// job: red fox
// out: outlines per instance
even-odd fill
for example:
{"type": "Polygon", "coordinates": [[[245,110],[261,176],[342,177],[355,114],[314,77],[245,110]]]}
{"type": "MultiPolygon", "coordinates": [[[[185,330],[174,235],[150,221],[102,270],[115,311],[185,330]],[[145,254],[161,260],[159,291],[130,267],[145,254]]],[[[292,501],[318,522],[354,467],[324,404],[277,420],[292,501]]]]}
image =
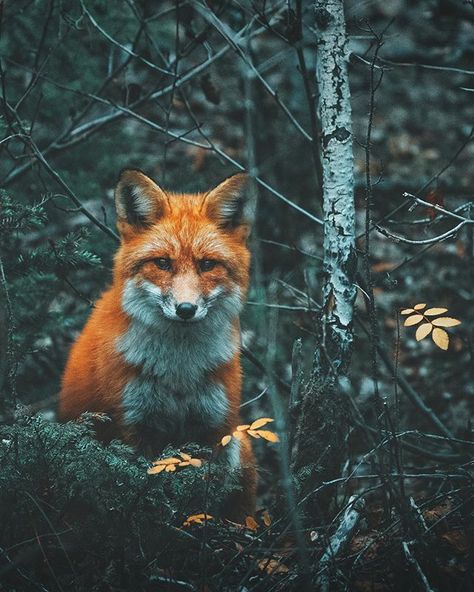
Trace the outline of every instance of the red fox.
{"type": "MultiPolygon", "coordinates": [[[[103,412],[110,416],[113,422],[98,425],[98,437],[105,440],[116,437],[130,443],[141,451],[155,454],[168,444],[179,445],[192,441],[207,445],[214,445],[240,423],[239,412],[241,391],[240,338],[239,314],[245,301],[249,280],[250,253],[247,244],[253,216],[253,205],[246,191],[246,174],[235,174],[207,193],[175,194],[165,191],[140,170],[126,169],[121,174],[115,192],[115,199],[121,244],[115,256],[112,286],[99,299],[84,329],[71,350],[63,378],[59,404],[60,421],[75,419],[83,412],[103,412]]],[[[255,502],[256,475],[254,456],[248,439],[234,440],[220,453],[232,468],[240,468],[242,490],[238,502],[240,514],[253,514],[255,502]]]]}

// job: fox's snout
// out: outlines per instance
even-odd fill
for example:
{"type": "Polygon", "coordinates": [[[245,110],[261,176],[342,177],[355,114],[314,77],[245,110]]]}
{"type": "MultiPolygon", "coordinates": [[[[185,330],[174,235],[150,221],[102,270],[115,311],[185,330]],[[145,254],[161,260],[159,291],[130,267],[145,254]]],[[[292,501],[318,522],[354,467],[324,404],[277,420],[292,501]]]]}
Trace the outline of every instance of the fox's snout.
{"type": "Polygon", "coordinates": [[[175,277],[169,290],[165,297],[168,302],[169,307],[174,313],[178,320],[187,320],[203,318],[207,313],[207,300],[199,283],[199,277],[191,273],[186,274],[180,274],[175,277]]]}
{"type": "Polygon", "coordinates": [[[218,297],[222,291],[218,288],[207,295],[197,288],[190,290],[186,283],[178,283],[177,289],[174,285],[163,288],[150,281],[135,282],[131,280],[125,296],[125,303],[131,306],[131,313],[135,308],[142,311],[147,310],[151,322],[155,322],[157,317],[161,316],[174,321],[198,321],[204,319],[207,315],[210,307],[217,304],[218,297]]]}

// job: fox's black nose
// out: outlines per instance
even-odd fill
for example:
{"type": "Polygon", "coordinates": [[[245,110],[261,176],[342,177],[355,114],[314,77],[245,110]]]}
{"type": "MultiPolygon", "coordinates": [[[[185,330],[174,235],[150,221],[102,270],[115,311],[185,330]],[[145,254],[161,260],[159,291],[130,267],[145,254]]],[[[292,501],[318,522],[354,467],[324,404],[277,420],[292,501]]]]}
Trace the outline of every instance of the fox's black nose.
{"type": "Polygon", "coordinates": [[[184,302],[177,305],[176,310],[177,315],[184,320],[190,319],[194,316],[197,309],[197,306],[189,302],[184,302]]]}

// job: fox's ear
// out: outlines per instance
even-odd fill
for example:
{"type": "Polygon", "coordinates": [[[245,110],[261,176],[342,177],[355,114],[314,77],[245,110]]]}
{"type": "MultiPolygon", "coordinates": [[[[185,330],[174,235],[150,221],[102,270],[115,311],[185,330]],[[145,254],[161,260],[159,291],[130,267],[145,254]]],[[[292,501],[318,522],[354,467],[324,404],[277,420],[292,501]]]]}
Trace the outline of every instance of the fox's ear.
{"type": "Polygon", "coordinates": [[[137,229],[144,228],[164,215],[168,206],[168,199],[166,193],[151,179],[140,170],[132,169],[124,169],[121,173],[115,191],[115,201],[119,228],[122,232],[127,228],[131,227],[137,229]]]}
{"type": "Polygon", "coordinates": [[[216,222],[222,229],[234,229],[243,225],[247,226],[249,231],[254,217],[254,201],[251,197],[248,187],[248,176],[242,173],[238,173],[228,178],[221,183],[207,194],[205,200],[206,213],[208,217],[216,222]]]}

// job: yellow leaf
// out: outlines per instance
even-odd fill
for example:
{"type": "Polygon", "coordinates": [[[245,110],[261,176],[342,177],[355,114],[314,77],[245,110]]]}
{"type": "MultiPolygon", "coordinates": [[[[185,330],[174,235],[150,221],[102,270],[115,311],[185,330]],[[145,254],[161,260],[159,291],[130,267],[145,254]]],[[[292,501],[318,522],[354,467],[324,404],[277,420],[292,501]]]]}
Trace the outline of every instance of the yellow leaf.
{"type": "Polygon", "coordinates": [[[169,458],[158,460],[153,462],[154,465],[161,465],[176,464],[182,461],[180,459],[173,457],[171,457],[169,458]]]}
{"type": "Polygon", "coordinates": [[[411,326],[416,324],[423,320],[423,316],[419,314],[415,314],[411,316],[410,316],[405,320],[404,325],[405,326],[411,326]]]}
{"type": "Polygon", "coordinates": [[[256,433],[262,438],[272,443],[279,442],[279,438],[278,435],[270,431],[266,430],[258,430],[256,433]]]}
{"type": "Polygon", "coordinates": [[[202,460],[193,458],[191,458],[189,462],[192,466],[197,467],[201,467],[202,465],[202,460]]]}
{"type": "Polygon", "coordinates": [[[232,435],[236,438],[236,439],[241,440],[245,437],[246,433],[247,432],[241,431],[234,431],[232,435]]]}
{"type": "Polygon", "coordinates": [[[447,332],[443,329],[435,327],[432,333],[432,338],[435,344],[443,350],[447,350],[449,345],[449,336],[447,332]]]}
{"type": "Polygon", "coordinates": [[[208,519],[212,518],[212,516],[208,515],[207,514],[207,518],[205,513],[201,513],[196,515],[191,516],[191,518],[196,519],[208,519]]]}
{"type": "Polygon", "coordinates": [[[248,424],[244,424],[246,425],[241,425],[237,426],[236,430],[239,431],[246,431],[251,426],[248,424]]]}
{"type": "Polygon", "coordinates": [[[415,336],[417,341],[419,341],[423,339],[428,335],[429,335],[433,327],[431,323],[423,323],[417,328],[415,336]]]}
{"type": "Polygon", "coordinates": [[[250,426],[250,430],[255,430],[269,423],[274,421],[274,419],[270,418],[262,418],[255,420],[250,426]]]}
{"type": "Polygon", "coordinates": [[[413,310],[415,309],[410,308],[402,310],[400,314],[403,315],[407,315],[412,313],[416,311],[413,310]]]}
{"type": "Polygon", "coordinates": [[[181,452],[180,455],[181,456],[183,460],[188,461],[190,461],[192,457],[189,454],[181,452]]]}
{"type": "Polygon", "coordinates": [[[189,516],[183,523],[183,526],[188,526],[191,524],[201,524],[206,520],[210,520],[214,518],[210,515],[206,515],[205,513],[200,513],[202,514],[193,515],[189,516]]]}
{"type": "Polygon", "coordinates": [[[261,437],[259,435],[258,432],[252,430],[248,430],[247,433],[251,436],[258,439],[259,438],[261,437]]]}
{"type": "Polygon", "coordinates": [[[427,316],[434,316],[445,313],[449,309],[445,308],[429,308],[423,313],[427,316]]]}
{"type": "Polygon", "coordinates": [[[183,461],[178,464],[179,467],[185,467],[190,465],[190,462],[188,461],[183,461]]]}
{"type": "Polygon", "coordinates": [[[221,444],[223,447],[225,446],[231,441],[232,437],[231,435],[225,435],[221,440],[221,444]]]}
{"type": "Polygon", "coordinates": [[[419,303],[421,304],[417,304],[412,307],[416,310],[421,310],[425,308],[426,307],[426,303],[419,303]]]}
{"type": "Polygon", "coordinates": [[[151,475],[153,474],[157,474],[164,470],[167,467],[164,465],[159,465],[152,467],[147,470],[147,473],[151,475]]]}
{"type": "Polygon", "coordinates": [[[461,323],[462,322],[457,319],[450,317],[442,317],[435,319],[432,321],[433,325],[441,327],[452,327],[461,324],[461,323]]]}
{"type": "Polygon", "coordinates": [[[257,565],[261,571],[264,571],[270,575],[288,573],[289,569],[287,566],[275,559],[265,559],[258,561],[257,565]]]}
{"type": "Polygon", "coordinates": [[[262,519],[265,526],[268,527],[272,524],[272,520],[267,510],[265,510],[262,515],[262,519]]]}
{"type": "Polygon", "coordinates": [[[165,471],[168,472],[172,472],[176,471],[176,465],[174,464],[169,464],[165,466],[165,471]]]}
{"type": "Polygon", "coordinates": [[[251,530],[256,531],[258,528],[258,524],[255,519],[251,516],[247,516],[245,520],[245,524],[246,528],[251,530]]]}

